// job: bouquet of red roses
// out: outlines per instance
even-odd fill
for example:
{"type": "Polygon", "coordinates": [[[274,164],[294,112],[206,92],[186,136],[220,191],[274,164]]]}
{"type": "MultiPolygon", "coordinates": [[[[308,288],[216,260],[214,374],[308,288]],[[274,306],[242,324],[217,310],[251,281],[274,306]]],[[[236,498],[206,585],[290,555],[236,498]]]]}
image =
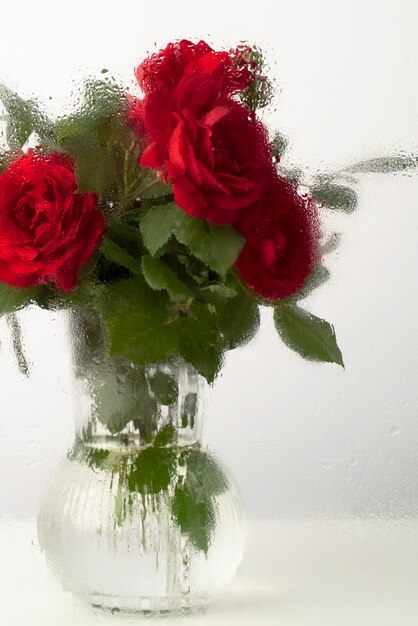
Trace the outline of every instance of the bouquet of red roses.
{"type": "Polygon", "coordinates": [[[355,192],[326,180],[305,194],[279,164],[284,144],[279,135],[272,139],[255,111],[266,104],[274,93],[265,73],[260,50],[243,45],[231,51],[216,51],[202,41],[196,44],[182,40],[145,59],[135,72],[144,97],[133,97],[103,72],[103,79],[85,81],[83,102],[78,110],[55,121],[48,119],[33,100],[26,101],[4,86],[0,86],[0,97],[7,111],[7,150],[1,157],[0,194],[0,310],[8,313],[33,302],[43,307],[96,306],[104,317],[111,353],[140,364],[154,363],[178,353],[210,382],[217,375],[225,352],[251,339],[259,324],[259,303],[273,307],[276,329],[287,344],[306,358],[343,364],[332,326],[302,309],[297,302],[328,275],[321,264],[319,223],[317,203],[351,210],[355,204],[355,192]]]}

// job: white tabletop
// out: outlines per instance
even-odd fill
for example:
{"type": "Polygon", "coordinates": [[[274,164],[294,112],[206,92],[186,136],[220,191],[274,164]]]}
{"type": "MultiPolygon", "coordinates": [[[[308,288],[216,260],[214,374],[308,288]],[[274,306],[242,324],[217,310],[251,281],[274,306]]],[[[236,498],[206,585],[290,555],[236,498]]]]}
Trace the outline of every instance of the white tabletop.
{"type": "MultiPolygon", "coordinates": [[[[418,520],[352,520],[318,521],[253,521],[249,523],[248,544],[245,559],[234,581],[213,603],[205,614],[171,619],[153,618],[152,625],[193,626],[197,625],[230,626],[317,626],[418,626],[418,520]]],[[[5,626],[81,626],[114,624],[122,626],[140,621],[136,618],[91,613],[77,606],[69,593],[63,592],[48,570],[38,550],[35,521],[1,521],[0,526],[0,625],[5,626]]]]}

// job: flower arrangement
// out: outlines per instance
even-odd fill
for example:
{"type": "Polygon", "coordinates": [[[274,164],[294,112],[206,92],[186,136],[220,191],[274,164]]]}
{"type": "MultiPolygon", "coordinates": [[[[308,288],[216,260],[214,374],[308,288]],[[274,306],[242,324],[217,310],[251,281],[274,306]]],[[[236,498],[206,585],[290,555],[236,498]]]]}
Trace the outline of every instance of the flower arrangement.
{"type": "Polygon", "coordinates": [[[250,340],[259,325],[259,304],[273,307],[276,327],[283,340],[305,358],[343,364],[332,325],[301,308],[297,302],[328,276],[321,261],[319,206],[352,210],[356,201],[355,191],[325,178],[310,190],[301,186],[279,164],[284,145],[280,135],[271,138],[256,111],[268,103],[273,94],[259,49],[243,45],[229,51],[216,51],[203,41],[195,44],[183,39],[146,58],[134,72],[144,97],[134,97],[103,73],[103,79],[85,81],[83,102],[77,110],[52,123],[33,101],[26,101],[4,86],[0,86],[0,97],[7,111],[7,150],[1,157],[0,192],[0,311],[9,313],[32,302],[46,308],[89,305],[103,312],[111,353],[141,365],[162,360],[178,353],[211,383],[221,366],[225,352],[250,340]]]}
{"type": "Polygon", "coordinates": [[[321,208],[350,212],[356,207],[356,173],[393,171],[415,167],[417,158],[405,155],[362,161],[339,172],[316,176],[311,184],[283,166],[282,157],[287,143],[279,133],[271,136],[257,113],[274,97],[260,49],[244,45],[218,52],[205,43],[181,40],[146,58],[134,72],[143,96],[134,96],[115,82],[104,68],[102,78],[85,80],[83,98],[75,110],[52,122],[34,100],[25,100],[1,84],[0,98],[6,111],[7,150],[0,156],[0,314],[7,314],[20,371],[29,373],[16,311],[32,303],[47,309],[68,309],[77,389],[86,393],[88,416],[79,414],[74,445],[56,471],[39,509],[38,532],[41,546],[66,588],[94,605],[113,610],[168,612],[200,607],[210,595],[232,577],[242,557],[242,509],[238,493],[225,468],[201,443],[201,376],[213,383],[227,351],[245,343],[258,331],[260,305],[272,307],[276,329],[286,344],[306,359],[344,364],[332,325],[302,308],[300,301],[330,276],[321,258],[339,242],[335,234],[322,243],[321,208]]]}

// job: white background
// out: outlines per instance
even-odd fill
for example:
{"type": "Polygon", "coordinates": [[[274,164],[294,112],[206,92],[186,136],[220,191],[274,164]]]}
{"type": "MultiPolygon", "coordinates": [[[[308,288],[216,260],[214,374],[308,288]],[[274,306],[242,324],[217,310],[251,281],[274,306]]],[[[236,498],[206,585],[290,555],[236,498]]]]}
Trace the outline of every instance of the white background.
{"type": "MultiPolygon", "coordinates": [[[[228,356],[225,368],[209,398],[206,425],[206,443],[217,449],[239,483],[251,517],[281,517],[414,516],[418,514],[417,268],[418,264],[418,175],[412,174],[364,175],[359,182],[360,205],[355,215],[334,217],[333,226],[343,234],[341,247],[327,261],[333,279],[305,303],[312,312],[333,322],[345,360],[345,372],[336,366],[307,363],[288,350],[275,334],[268,311],[264,313],[261,333],[250,345],[228,356]]],[[[133,69],[148,51],[178,37],[204,38],[214,45],[230,46],[241,40],[256,42],[265,49],[279,92],[266,117],[272,129],[284,132],[291,139],[286,163],[301,167],[310,174],[336,169],[354,160],[400,151],[418,152],[418,40],[416,33],[418,6],[415,0],[355,0],[221,1],[203,2],[79,1],[64,3],[44,0],[4,4],[1,9],[0,80],[20,90],[23,96],[38,96],[52,114],[59,112],[70,93],[77,98],[77,84],[85,75],[106,68],[132,86],[133,69]]],[[[61,317],[35,312],[23,316],[26,347],[32,366],[31,382],[20,378],[12,364],[7,327],[0,325],[0,514],[20,518],[34,516],[47,477],[67,449],[72,433],[71,373],[61,317]]]]}

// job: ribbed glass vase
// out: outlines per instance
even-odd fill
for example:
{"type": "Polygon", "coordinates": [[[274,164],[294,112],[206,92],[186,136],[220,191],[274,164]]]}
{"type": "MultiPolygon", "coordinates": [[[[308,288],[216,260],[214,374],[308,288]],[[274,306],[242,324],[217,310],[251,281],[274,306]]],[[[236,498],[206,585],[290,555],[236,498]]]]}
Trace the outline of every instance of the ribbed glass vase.
{"type": "Polygon", "coordinates": [[[241,499],[233,481],[217,457],[203,447],[201,442],[205,383],[192,367],[178,358],[142,367],[116,357],[109,357],[100,316],[92,310],[74,310],[69,313],[78,399],[80,408],[75,443],[52,477],[43,499],[38,520],[39,540],[48,562],[67,590],[89,604],[113,611],[161,612],[182,612],[196,609],[206,604],[210,596],[232,578],[242,558],[244,533],[241,499]]]}

